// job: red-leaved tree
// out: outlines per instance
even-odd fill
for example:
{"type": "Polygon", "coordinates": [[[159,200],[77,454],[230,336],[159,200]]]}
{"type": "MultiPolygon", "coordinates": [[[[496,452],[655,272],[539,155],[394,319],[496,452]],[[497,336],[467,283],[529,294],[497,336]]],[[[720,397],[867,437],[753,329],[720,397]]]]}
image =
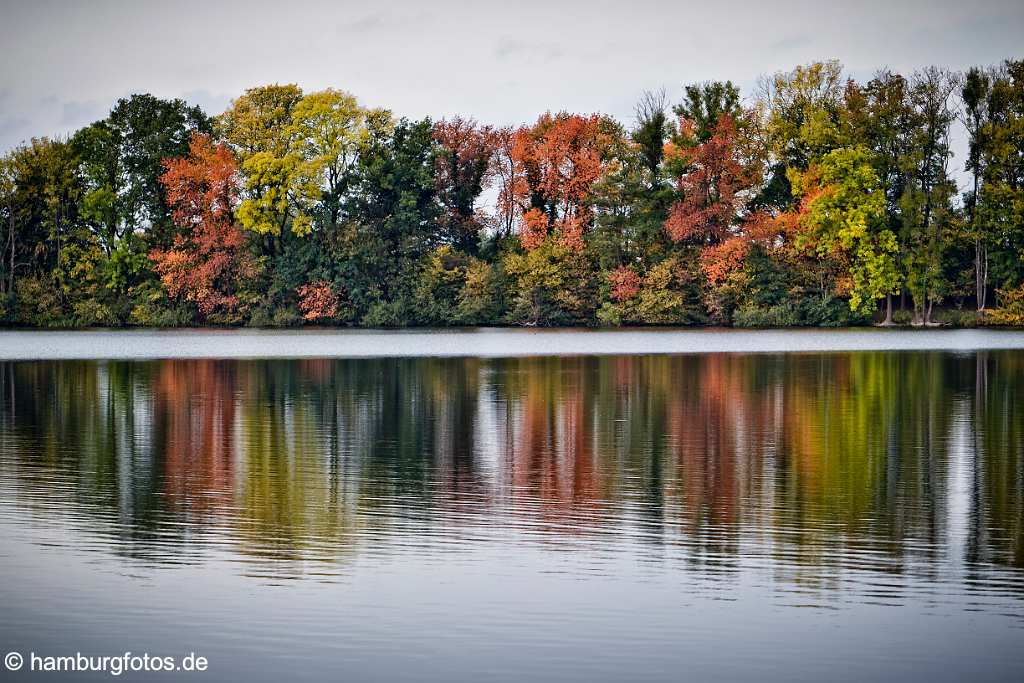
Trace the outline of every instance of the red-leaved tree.
{"type": "Polygon", "coordinates": [[[195,302],[202,316],[208,318],[229,319],[235,312],[239,303],[238,292],[243,281],[256,273],[256,263],[245,247],[243,233],[234,222],[234,212],[239,202],[240,182],[235,157],[226,145],[213,142],[207,135],[193,134],[188,157],[164,160],[165,171],[160,179],[166,190],[167,200],[178,232],[170,249],[151,251],[150,257],[169,295],[195,302]]]}
{"type": "Polygon", "coordinates": [[[611,271],[608,275],[608,280],[611,287],[611,297],[614,302],[622,302],[630,299],[638,294],[641,288],[641,279],[635,270],[627,266],[621,266],[611,271]]]}
{"type": "Polygon", "coordinates": [[[330,282],[319,280],[302,286],[296,290],[300,298],[298,305],[303,314],[303,318],[308,321],[327,320],[334,318],[337,314],[339,303],[339,297],[330,282]]]}
{"type": "MultiPolygon", "coordinates": [[[[730,115],[721,115],[710,139],[705,142],[691,145],[671,143],[666,145],[665,156],[670,166],[681,170],[677,180],[677,186],[682,198],[674,203],[665,224],[665,229],[674,241],[688,240],[699,244],[714,245],[726,239],[738,221],[744,200],[744,193],[752,189],[759,180],[759,176],[752,164],[745,163],[740,157],[737,145],[737,126],[730,115]]],[[[680,125],[684,138],[693,126],[684,120],[680,125]]]]}
{"type": "Polygon", "coordinates": [[[556,234],[564,246],[577,251],[583,248],[583,233],[592,224],[592,217],[585,203],[592,187],[604,171],[604,157],[609,145],[608,136],[602,132],[601,119],[598,115],[584,116],[562,113],[555,115],[546,112],[533,127],[518,129],[512,139],[510,158],[514,165],[508,194],[515,199],[521,211],[520,238],[525,248],[532,249],[540,245],[550,232],[556,234]]]}
{"type": "Polygon", "coordinates": [[[770,251],[779,247],[787,225],[764,211],[746,212],[744,207],[762,182],[760,164],[743,158],[736,121],[726,113],[719,117],[709,139],[701,143],[695,134],[693,124],[685,119],[680,122],[680,139],[667,144],[665,150],[666,165],[677,173],[677,189],[682,197],[672,205],[664,226],[672,241],[685,241],[701,246],[700,268],[711,285],[724,283],[731,273],[742,269],[752,245],[756,243],[770,251]]]}
{"type": "Polygon", "coordinates": [[[475,252],[479,234],[485,224],[475,207],[480,193],[490,185],[493,169],[492,162],[498,143],[497,135],[491,127],[480,125],[471,119],[457,117],[439,121],[434,126],[433,136],[439,148],[435,168],[435,181],[437,196],[442,210],[438,220],[447,241],[463,251],[475,252]]]}

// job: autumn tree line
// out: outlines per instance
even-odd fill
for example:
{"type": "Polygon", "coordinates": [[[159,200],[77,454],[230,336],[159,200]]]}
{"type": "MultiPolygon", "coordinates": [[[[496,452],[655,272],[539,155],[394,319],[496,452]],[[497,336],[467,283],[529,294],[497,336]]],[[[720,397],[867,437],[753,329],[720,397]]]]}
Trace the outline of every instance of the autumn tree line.
{"type": "Polygon", "coordinates": [[[813,63],[765,78],[745,99],[731,81],[689,84],[676,102],[663,91],[644,93],[629,126],[601,114],[544,113],[531,125],[499,128],[463,118],[411,120],[363,105],[350,93],[332,89],[306,93],[294,84],[250,88],[215,118],[183,101],[138,94],[118,101],[108,116],[63,139],[36,138],[0,157],[0,319],[7,324],[41,326],[336,325],[640,325],[831,326],[876,323],[1024,325],[1024,59],[957,73],[933,66],[905,76],[884,69],[864,84],[846,76],[837,61],[813,63]],[[967,133],[968,155],[954,160],[949,139],[955,125],[967,133]]]}

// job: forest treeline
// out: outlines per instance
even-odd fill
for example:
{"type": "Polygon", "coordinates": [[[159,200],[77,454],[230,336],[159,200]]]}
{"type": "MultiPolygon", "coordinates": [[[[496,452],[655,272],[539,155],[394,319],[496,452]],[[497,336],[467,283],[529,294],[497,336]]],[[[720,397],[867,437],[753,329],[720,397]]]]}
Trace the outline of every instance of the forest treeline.
{"type": "Polygon", "coordinates": [[[662,91],[644,93],[628,126],[601,114],[545,113],[529,126],[495,127],[464,118],[412,120],[362,105],[352,94],[334,89],[305,93],[294,84],[250,88],[215,118],[189,103],[141,94],[119,100],[108,116],[63,139],[33,139],[0,158],[0,319],[7,324],[43,326],[337,325],[848,325],[875,322],[1024,325],[1024,59],[959,73],[932,66],[905,76],[885,69],[863,84],[845,75],[838,61],[813,63],[765,78],[747,98],[729,81],[687,85],[677,101],[662,91]],[[966,130],[968,155],[954,160],[949,140],[954,125],[966,130]]]}

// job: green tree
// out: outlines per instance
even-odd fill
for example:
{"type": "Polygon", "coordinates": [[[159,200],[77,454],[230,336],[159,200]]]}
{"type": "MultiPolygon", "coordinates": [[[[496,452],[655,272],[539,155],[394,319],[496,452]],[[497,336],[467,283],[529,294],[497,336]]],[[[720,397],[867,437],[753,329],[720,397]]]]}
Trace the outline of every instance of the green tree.
{"type": "Polygon", "coordinates": [[[78,262],[79,249],[98,249],[93,235],[87,230],[79,211],[85,190],[78,174],[79,160],[72,145],[65,141],[42,138],[18,147],[5,157],[3,164],[3,188],[7,229],[3,272],[8,303],[7,311],[9,318],[25,324],[60,325],[72,322],[69,315],[74,300],[93,293],[75,279],[84,269],[78,262]]]}
{"type": "Polygon", "coordinates": [[[308,234],[312,228],[311,208],[320,198],[320,161],[304,157],[305,129],[295,125],[293,114],[302,99],[302,90],[295,84],[281,85],[276,84],[247,89],[218,119],[218,129],[237,154],[245,181],[245,197],[237,212],[238,221],[243,228],[265,236],[265,245],[272,254],[279,254],[283,248],[283,236],[289,233],[300,236],[308,234]]]}
{"type": "Polygon", "coordinates": [[[344,203],[355,181],[355,169],[360,149],[368,143],[370,133],[369,126],[386,127],[390,124],[390,114],[382,110],[369,110],[361,106],[353,95],[339,90],[327,89],[305,95],[293,107],[289,129],[296,138],[296,152],[306,165],[305,171],[311,183],[320,187],[322,205],[320,213],[323,223],[329,226],[337,226],[344,203]]]}
{"type": "Polygon", "coordinates": [[[914,301],[915,321],[922,324],[930,324],[934,304],[942,300],[948,290],[943,271],[943,263],[950,236],[949,232],[955,217],[951,201],[956,192],[956,183],[949,177],[948,166],[952,154],[949,143],[950,127],[955,117],[950,98],[958,85],[958,77],[946,70],[931,67],[915,73],[911,84],[910,99],[914,109],[914,117],[909,129],[912,147],[910,180],[901,200],[903,223],[902,240],[906,251],[905,264],[907,285],[914,301]]]}
{"type": "Polygon", "coordinates": [[[0,241],[0,320],[5,318],[14,293],[15,257],[17,242],[17,234],[15,194],[16,184],[13,152],[0,157],[0,233],[2,237],[0,241]]]}
{"type": "Polygon", "coordinates": [[[977,212],[980,229],[990,236],[992,275],[997,288],[1007,291],[1024,283],[1024,60],[1006,61],[994,79],[989,100],[989,121],[981,130],[985,147],[983,161],[983,182],[978,201],[977,212]]]}
{"type": "Polygon", "coordinates": [[[351,225],[341,251],[342,288],[350,294],[359,309],[373,314],[372,320],[387,325],[407,323],[413,315],[412,296],[421,258],[432,248],[440,244],[436,229],[439,210],[436,197],[433,125],[429,119],[412,122],[401,118],[393,125],[374,125],[358,159],[358,190],[347,207],[351,225]]]}
{"type": "Polygon", "coordinates": [[[663,167],[663,148],[671,129],[665,121],[664,102],[646,95],[637,108],[637,119],[633,131],[628,135],[619,127],[612,127],[609,121],[605,126],[609,143],[607,152],[608,162],[605,172],[592,186],[588,202],[594,214],[594,227],[586,240],[599,268],[612,269],[620,265],[631,264],[642,268],[667,256],[668,244],[663,228],[669,207],[675,197],[674,188],[665,175],[663,167]]]}
{"type": "Polygon", "coordinates": [[[840,283],[841,290],[850,297],[850,308],[855,312],[870,313],[876,300],[885,296],[899,286],[899,275],[896,266],[898,247],[896,236],[885,224],[885,196],[867,150],[857,147],[833,150],[803,174],[792,172],[791,181],[795,191],[806,199],[801,221],[804,231],[800,238],[822,258],[840,259],[844,263],[848,281],[840,283]]]}
{"type": "Polygon", "coordinates": [[[684,98],[680,104],[673,107],[674,114],[693,125],[693,137],[697,144],[706,142],[713,136],[721,116],[726,115],[736,121],[742,120],[739,89],[730,81],[711,81],[686,86],[684,98]]]}
{"type": "MultiPolygon", "coordinates": [[[[910,99],[910,85],[903,76],[883,70],[864,86],[859,86],[851,81],[846,89],[846,127],[851,138],[868,149],[885,198],[886,227],[899,237],[904,221],[903,213],[903,198],[912,179],[915,149],[915,142],[911,133],[916,114],[910,99]]],[[[886,324],[891,323],[893,295],[898,289],[886,295],[886,324]]]]}
{"type": "Polygon", "coordinates": [[[564,246],[554,239],[547,239],[531,250],[514,249],[504,253],[503,266],[510,279],[510,302],[509,321],[518,324],[543,326],[585,324],[592,323],[597,296],[597,283],[592,265],[585,255],[564,246]]]}
{"type": "Polygon", "coordinates": [[[189,105],[181,99],[165,100],[149,94],[136,94],[119,100],[106,118],[78,131],[71,142],[81,162],[80,170],[86,190],[82,205],[82,214],[98,226],[97,234],[108,257],[118,248],[117,242],[130,232],[144,232],[151,246],[167,245],[173,237],[174,231],[160,178],[163,171],[163,160],[186,154],[193,132],[210,133],[213,123],[198,107],[189,105]]]}
{"type": "Polygon", "coordinates": [[[961,119],[967,131],[969,148],[965,169],[971,173],[972,186],[964,195],[967,226],[974,240],[975,295],[977,311],[985,310],[987,300],[989,259],[988,250],[991,239],[979,218],[978,206],[989,153],[989,142],[987,134],[990,129],[989,105],[992,93],[993,76],[989,71],[979,68],[971,68],[965,75],[960,91],[961,109],[961,119]]]}
{"type": "Polygon", "coordinates": [[[763,81],[760,88],[759,107],[766,118],[765,125],[767,139],[776,155],[787,167],[803,170],[814,160],[834,149],[843,146],[846,141],[842,134],[842,121],[844,109],[844,84],[841,65],[837,60],[799,66],[789,73],[779,73],[763,81]]]}

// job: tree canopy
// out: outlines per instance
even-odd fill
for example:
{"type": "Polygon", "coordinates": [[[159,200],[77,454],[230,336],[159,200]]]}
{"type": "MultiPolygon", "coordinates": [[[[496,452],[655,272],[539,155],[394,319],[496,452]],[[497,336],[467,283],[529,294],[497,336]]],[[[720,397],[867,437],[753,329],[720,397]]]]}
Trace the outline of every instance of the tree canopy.
{"type": "Polygon", "coordinates": [[[414,120],[366,105],[342,88],[306,92],[294,83],[250,87],[215,117],[184,101],[139,93],[117,101],[107,116],[63,139],[36,138],[0,156],[0,320],[7,324],[47,326],[239,324],[256,326],[314,324],[381,326],[513,324],[534,325],[845,325],[870,323],[1020,324],[1024,317],[1024,60],[954,72],[933,66],[906,75],[884,69],[863,80],[852,78],[837,61],[815,62],[767,76],[746,97],[732,81],[706,81],[641,93],[631,122],[600,114],[551,110],[522,125],[499,127],[460,116],[414,120]],[[967,137],[967,155],[957,160],[950,141],[957,129],[967,137]]]}

